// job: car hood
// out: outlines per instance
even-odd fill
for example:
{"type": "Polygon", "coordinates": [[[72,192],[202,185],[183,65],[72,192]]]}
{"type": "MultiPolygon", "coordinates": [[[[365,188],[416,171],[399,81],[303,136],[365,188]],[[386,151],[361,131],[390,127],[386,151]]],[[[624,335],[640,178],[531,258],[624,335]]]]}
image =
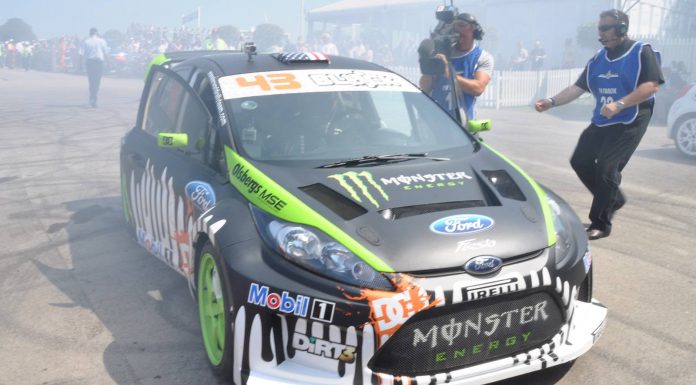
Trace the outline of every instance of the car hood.
{"type": "MultiPolygon", "coordinates": [[[[260,162],[249,162],[246,167],[255,168],[305,205],[305,215],[296,215],[292,221],[315,226],[332,236],[332,227],[325,222],[314,223],[314,212],[342,231],[395,271],[417,273],[460,268],[472,257],[482,255],[498,256],[504,260],[523,257],[549,246],[550,242],[542,204],[547,205],[539,188],[516,167],[488,148],[482,147],[479,151],[438,162],[425,159],[419,159],[368,167],[332,168],[315,168],[283,166],[260,162]]],[[[238,182],[243,168],[233,166],[231,181],[238,182]]]]}

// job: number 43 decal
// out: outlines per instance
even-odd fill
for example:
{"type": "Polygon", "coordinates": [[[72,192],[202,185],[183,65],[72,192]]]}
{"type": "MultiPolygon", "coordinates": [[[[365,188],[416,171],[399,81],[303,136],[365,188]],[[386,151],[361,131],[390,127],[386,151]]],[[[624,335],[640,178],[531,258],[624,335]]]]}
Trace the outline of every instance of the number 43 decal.
{"type": "Polygon", "coordinates": [[[302,85],[298,82],[293,74],[285,73],[274,73],[272,74],[262,74],[251,77],[238,76],[235,79],[237,83],[240,87],[258,87],[264,91],[279,90],[300,89],[302,85]]]}

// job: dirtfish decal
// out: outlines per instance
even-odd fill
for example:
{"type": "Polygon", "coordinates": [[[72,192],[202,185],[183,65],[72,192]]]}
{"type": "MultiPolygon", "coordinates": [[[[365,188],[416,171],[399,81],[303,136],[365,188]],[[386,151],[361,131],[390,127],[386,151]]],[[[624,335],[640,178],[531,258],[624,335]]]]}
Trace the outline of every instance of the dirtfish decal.
{"type": "Polygon", "coordinates": [[[355,201],[362,203],[361,195],[372,203],[377,208],[381,207],[379,203],[375,198],[375,196],[380,196],[386,201],[389,201],[389,197],[378,183],[373,178],[372,174],[366,171],[358,172],[351,171],[341,174],[337,174],[329,175],[328,178],[335,179],[343,189],[345,189],[355,201]],[[374,196],[370,191],[370,187],[376,191],[374,196]]]}
{"type": "Polygon", "coordinates": [[[357,348],[354,346],[342,344],[321,339],[313,336],[309,336],[296,332],[294,332],[292,346],[298,351],[304,351],[319,356],[341,361],[347,363],[353,363],[355,360],[356,352],[357,348]]]}

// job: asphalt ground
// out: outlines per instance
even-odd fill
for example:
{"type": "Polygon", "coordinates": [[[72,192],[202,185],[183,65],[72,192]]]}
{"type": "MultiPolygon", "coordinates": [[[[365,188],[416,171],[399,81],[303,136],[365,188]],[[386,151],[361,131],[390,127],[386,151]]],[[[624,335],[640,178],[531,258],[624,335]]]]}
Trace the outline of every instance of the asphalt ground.
{"type": "MultiPolygon", "coordinates": [[[[87,79],[81,76],[0,69],[0,312],[0,384],[217,384],[208,367],[200,338],[196,308],[183,278],[138,246],[125,225],[121,209],[118,155],[121,137],[133,126],[143,84],[142,79],[103,79],[99,109],[88,108],[87,79]]],[[[695,384],[696,376],[696,162],[681,158],[661,126],[651,126],[623,175],[623,188],[629,203],[616,215],[612,236],[592,243],[596,297],[610,309],[607,330],[594,348],[573,364],[503,382],[507,384],[695,384]]],[[[489,144],[509,156],[539,182],[558,192],[585,219],[592,199],[567,162],[587,119],[588,107],[577,104],[539,115],[530,108],[479,111],[479,116],[493,118],[493,131],[482,135],[489,144]]]]}

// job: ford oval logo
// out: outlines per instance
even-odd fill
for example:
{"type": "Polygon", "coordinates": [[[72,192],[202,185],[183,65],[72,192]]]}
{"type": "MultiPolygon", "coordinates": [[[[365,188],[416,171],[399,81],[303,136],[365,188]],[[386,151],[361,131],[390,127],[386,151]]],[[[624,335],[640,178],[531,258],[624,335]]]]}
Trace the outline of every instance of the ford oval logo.
{"type": "Polygon", "coordinates": [[[439,234],[452,235],[473,233],[486,230],[494,226],[494,220],[491,218],[486,216],[474,214],[465,214],[463,215],[458,215],[442,218],[434,222],[430,226],[430,230],[439,234]]]}
{"type": "Polygon", "coordinates": [[[214,191],[211,186],[207,183],[199,181],[191,181],[186,185],[185,190],[187,196],[195,207],[202,212],[204,212],[216,205],[216,197],[214,191]]]}
{"type": "Polygon", "coordinates": [[[465,271],[473,275],[484,275],[493,273],[499,270],[502,266],[502,259],[498,257],[494,256],[478,256],[468,261],[464,266],[465,271]]]}

